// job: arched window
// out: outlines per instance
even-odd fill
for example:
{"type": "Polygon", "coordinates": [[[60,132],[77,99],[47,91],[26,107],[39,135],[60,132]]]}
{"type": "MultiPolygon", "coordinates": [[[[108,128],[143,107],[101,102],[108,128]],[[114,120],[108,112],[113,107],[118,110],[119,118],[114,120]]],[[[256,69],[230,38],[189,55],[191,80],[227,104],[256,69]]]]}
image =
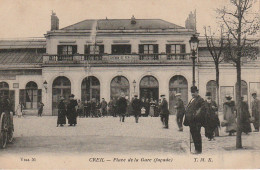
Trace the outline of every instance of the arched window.
{"type": "Polygon", "coordinates": [[[38,108],[38,104],[41,100],[41,89],[38,89],[38,87],[36,83],[32,81],[31,81],[26,84],[25,89],[21,89],[20,92],[20,101],[26,109],[36,109],[38,108]]]}
{"type": "Polygon", "coordinates": [[[210,80],[206,85],[206,92],[211,92],[212,97],[212,101],[213,100],[217,102],[217,86],[216,81],[212,80],[210,80]]]}
{"type": "Polygon", "coordinates": [[[121,95],[122,92],[123,94],[124,92],[125,96],[129,96],[129,89],[130,87],[129,82],[127,78],[123,76],[117,76],[112,79],[110,87],[111,87],[110,94],[111,98],[119,98],[121,95]]]}
{"type": "Polygon", "coordinates": [[[89,101],[94,98],[99,101],[100,101],[100,84],[99,80],[95,77],[93,76],[89,76],[91,77],[85,77],[87,78],[83,79],[81,87],[81,99],[83,102],[87,100],[88,101],[89,101]]]}
{"type": "MultiPolygon", "coordinates": [[[[245,98],[243,99],[246,101],[248,101],[248,87],[246,82],[247,81],[241,80],[241,96],[245,98]]],[[[238,85],[236,82],[236,90],[237,92],[238,85]]]]}
{"type": "Polygon", "coordinates": [[[175,95],[178,93],[181,93],[181,98],[186,106],[187,102],[188,104],[188,83],[185,77],[181,76],[182,75],[177,75],[172,77],[169,82],[169,108],[171,113],[175,113],[175,108],[173,107],[177,104],[176,103],[177,100],[175,95]]]}
{"type": "Polygon", "coordinates": [[[159,83],[157,79],[155,77],[151,76],[146,76],[142,78],[140,82],[140,98],[150,99],[153,98],[153,99],[158,101],[159,95],[159,83]]]}
{"type": "Polygon", "coordinates": [[[71,93],[71,83],[69,79],[67,77],[63,76],[59,76],[53,81],[52,90],[52,109],[53,109],[52,113],[53,115],[57,115],[58,113],[58,106],[59,100],[61,96],[65,98],[65,100],[63,101],[68,102],[69,100],[69,96],[71,93]]]}

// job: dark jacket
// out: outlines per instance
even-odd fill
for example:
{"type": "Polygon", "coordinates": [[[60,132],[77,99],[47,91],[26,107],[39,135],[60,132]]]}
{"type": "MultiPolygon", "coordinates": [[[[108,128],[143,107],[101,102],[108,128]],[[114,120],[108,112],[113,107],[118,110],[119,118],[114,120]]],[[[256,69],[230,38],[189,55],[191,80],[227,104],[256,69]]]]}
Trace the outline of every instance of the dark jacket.
{"type": "Polygon", "coordinates": [[[77,124],[77,119],[76,121],[77,115],[76,108],[75,108],[78,104],[76,100],[72,99],[74,100],[70,100],[67,106],[67,110],[68,122],[70,124],[77,124]]]}
{"type": "Polygon", "coordinates": [[[168,104],[167,100],[165,99],[163,99],[162,103],[160,105],[161,115],[169,115],[168,104]]]}
{"type": "Polygon", "coordinates": [[[190,126],[192,124],[198,123],[202,124],[205,122],[202,122],[202,119],[204,116],[200,114],[202,113],[201,110],[202,105],[203,107],[204,101],[199,95],[195,98],[192,98],[186,108],[184,124],[184,126],[190,126]]]}
{"type": "Polygon", "coordinates": [[[134,110],[134,115],[140,115],[141,114],[141,110],[142,104],[140,99],[135,98],[132,102],[133,112],[134,110]]]}
{"type": "Polygon", "coordinates": [[[58,117],[57,124],[66,124],[66,107],[64,102],[62,101],[60,101],[58,105],[58,117]]]}
{"type": "Polygon", "coordinates": [[[118,101],[117,102],[117,106],[118,110],[117,108],[119,114],[125,114],[126,113],[127,105],[127,101],[124,97],[120,97],[118,101]]]}
{"type": "Polygon", "coordinates": [[[185,109],[184,104],[182,100],[182,99],[179,98],[176,103],[177,116],[183,116],[185,113],[185,109]]]}
{"type": "Polygon", "coordinates": [[[218,109],[217,106],[216,102],[214,101],[208,102],[206,100],[201,108],[201,112],[206,116],[201,119],[203,123],[203,126],[214,130],[216,128],[221,125],[220,124],[220,123],[217,113],[216,113],[218,109]]]}

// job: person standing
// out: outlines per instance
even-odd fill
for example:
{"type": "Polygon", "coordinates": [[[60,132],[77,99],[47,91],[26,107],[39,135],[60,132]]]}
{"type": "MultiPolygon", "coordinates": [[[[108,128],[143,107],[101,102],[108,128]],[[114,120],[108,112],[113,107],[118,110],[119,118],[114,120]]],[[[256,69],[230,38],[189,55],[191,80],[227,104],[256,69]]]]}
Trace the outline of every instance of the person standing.
{"type": "Polygon", "coordinates": [[[18,118],[21,118],[23,115],[23,104],[20,102],[17,107],[16,110],[16,111],[18,118]]]}
{"type": "Polygon", "coordinates": [[[236,119],[236,115],[235,102],[230,100],[233,98],[230,96],[226,96],[226,100],[228,100],[224,103],[223,108],[223,110],[224,120],[227,121],[226,130],[227,133],[229,133],[229,136],[232,136],[234,132],[235,133],[237,128],[236,119]]]}
{"type": "Polygon", "coordinates": [[[68,122],[69,126],[76,126],[77,122],[77,115],[76,108],[75,108],[78,104],[76,100],[75,101],[74,96],[72,93],[69,97],[69,99],[70,99],[68,104],[67,107],[68,122]]]}
{"type": "Polygon", "coordinates": [[[160,106],[161,112],[161,117],[163,124],[164,122],[164,127],[162,128],[168,129],[169,127],[168,123],[169,117],[168,103],[165,97],[165,95],[161,95],[162,101],[160,106]]]}
{"type": "Polygon", "coordinates": [[[212,101],[211,92],[207,92],[206,95],[206,99],[203,106],[202,107],[202,111],[204,112],[205,116],[205,136],[210,140],[208,141],[214,140],[214,132],[217,127],[221,125],[220,124],[218,117],[216,113],[218,109],[215,101],[212,101]]]}
{"type": "Polygon", "coordinates": [[[58,125],[63,126],[65,123],[66,125],[66,107],[64,102],[64,98],[62,97],[60,97],[60,101],[58,105],[58,112],[57,127],[60,126],[58,125]]]}
{"type": "Polygon", "coordinates": [[[102,98],[101,105],[101,113],[104,117],[105,115],[108,116],[107,111],[107,103],[104,98],[102,98]]]}
{"type": "Polygon", "coordinates": [[[95,98],[93,98],[91,99],[90,108],[90,117],[92,117],[92,118],[97,116],[96,113],[96,105],[97,107],[95,100],[95,98]]]}
{"type": "Polygon", "coordinates": [[[118,99],[117,103],[117,107],[118,113],[120,117],[120,121],[124,122],[125,121],[125,117],[127,106],[127,99],[126,101],[124,93],[122,93],[120,98],[118,99]]]}
{"type": "Polygon", "coordinates": [[[254,132],[259,132],[259,119],[260,115],[259,117],[260,111],[260,100],[257,99],[257,93],[252,93],[253,100],[252,105],[252,117],[254,117],[254,121],[253,124],[255,129],[254,132]]]}
{"type": "Polygon", "coordinates": [[[241,118],[242,128],[242,132],[246,133],[247,135],[249,132],[253,132],[252,131],[250,123],[250,117],[251,117],[249,112],[249,108],[247,102],[244,101],[244,97],[241,97],[241,116],[242,114],[241,118]]]}
{"type": "Polygon", "coordinates": [[[190,90],[191,92],[192,98],[186,108],[184,123],[184,126],[189,126],[190,130],[191,136],[193,140],[195,148],[195,150],[194,154],[198,154],[202,153],[202,146],[201,131],[201,127],[204,123],[202,117],[203,119],[203,115],[201,115],[201,107],[203,106],[204,102],[204,101],[200,96],[198,92],[199,91],[196,86],[192,86],[190,90]]]}
{"type": "Polygon", "coordinates": [[[183,131],[183,118],[185,113],[185,109],[184,104],[181,98],[181,93],[178,93],[174,96],[176,96],[177,100],[175,107],[177,114],[176,113],[176,118],[177,124],[179,128],[179,131],[183,131]]]}
{"type": "Polygon", "coordinates": [[[79,117],[84,117],[84,112],[83,114],[84,106],[83,102],[80,101],[82,100],[78,100],[77,114],[79,117]]]}
{"type": "Polygon", "coordinates": [[[154,102],[153,98],[151,98],[150,103],[149,116],[154,117],[155,113],[155,100],[154,102]]]}
{"type": "Polygon", "coordinates": [[[150,103],[148,98],[146,98],[145,103],[145,115],[147,118],[150,112],[150,103]]]}
{"type": "Polygon", "coordinates": [[[41,118],[42,114],[44,105],[42,102],[39,102],[38,112],[38,116],[40,116],[41,118]]]}
{"type": "Polygon", "coordinates": [[[142,100],[138,99],[138,95],[134,95],[134,98],[132,102],[133,113],[135,118],[136,123],[138,123],[139,117],[141,113],[141,101],[142,100]]]}
{"type": "Polygon", "coordinates": [[[112,106],[113,110],[112,108],[113,111],[113,117],[117,117],[118,112],[117,105],[117,101],[118,101],[116,97],[114,97],[112,103],[113,101],[112,106]]]}

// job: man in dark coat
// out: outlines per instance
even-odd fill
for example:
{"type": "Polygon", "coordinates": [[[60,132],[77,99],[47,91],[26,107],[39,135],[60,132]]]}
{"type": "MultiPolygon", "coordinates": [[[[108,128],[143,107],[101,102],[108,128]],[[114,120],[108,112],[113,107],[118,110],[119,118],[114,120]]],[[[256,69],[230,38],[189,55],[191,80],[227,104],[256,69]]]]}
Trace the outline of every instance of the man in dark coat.
{"type": "Polygon", "coordinates": [[[260,115],[259,117],[260,111],[260,100],[257,99],[257,95],[256,93],[252,93],[253,100],[252,105],[252,117],[254,117],[254,121],[253,124],[255,129],[254,132],[259,132],[259,119],[260,115]]]}
{"type": "Polygon", "coordinates": [[[161,95],[162,101],[160,105],[161,113],[161,119],[164,124],[164,127],[163,128],[167,129],[169,128],[168,125],[169,116],[168,103],[165,97],[165,95],[161,95]]]}
{"type": "Polygon", "coordinates": [[[104,115],[108,116],[107,111],[107,103],[104,98],[102,98],[101,105],[101,115],[104,116],[106,116],[104,115]]]}
{"type": "Polygon", "coordinates": [[[120,117],[120,121],[124,122],[125,118],[125,116],[127,108],[127,100],[125,99],[125,95],[122,93],[120,98],[118,99],[117,104],[117,110],[120,117]]]}
{"type": "Polygon", "coordinates": [[[183,118],[185,113],[185,109],[184,104],[181,98],[179,97],[181,97],[181,93],[178,93],[174,96],[176,96],[177,100],[175,107],[177,112],[176,117],[177,124],[179,128],[179,131],[183,131],[183,118]]]}
{"type": "Polygon", "coordinates": [[[61,96],[60,101],[58,105],[58,115],[57,124],[57,128],[60,124],[60,126],[63,126],[63,124],[66,124],[66,107],[64,102],[64,98],[62,97],[61,96]]]}
{"type": "Polygon", "coordinates": [[[134,95],[134,98],[132,102],[133,114],[134,114],[136,123],[138,123],[138,120],[141,113],[141,100],[137,98],[139,97],[136,95],[134,95]]]}
{"type": "Polygon", "coordinates": [[[250,132],[252,132],[250,122],[250,117],[251,117],[249,112],[249,108],[247,102],[244,101],[244,97],[241,97],[241,116],[242,132],[243,132],[247,134],[250,132]]]}
{"type": "Polygon", "coordinates": [[[68,122],[69,126],[76,126],[77,122],[77,115],[76,108],[75,108],[78,104],[76,100],[74,99],[74,95],[72,94],[69,96],[70,100],[67,106],[67,110],[68,122]]]}
{"type": "Polygon", "coordinates": [[[204,125],[203,119],[204,117],[205,116],[201,115],[201,107],[203,106],[204,102],[204,100],[199,96],[197,87],[196,86],[192,86],[191,88],[191,92],[192,98],[189,103],[186,109],[185,116],[184,125],[190,127],[190,132],[194,143],[195,149],[195,154],[199,154],[202,153],[202,149],[201,130],[201,126],[204,125]]]}
{"type": "Polygon", "coordinates": [[[217,127],[221,125],[220,124],[217,113],[216,113],[218,109],[215,101],[212,101],[211,94],[212,93],[208,92],[206,94],[206,99],[201,109],[202,112],[204,112],[205,118],[205,136],[211,141],[213,138],[214,140],[214,132],[216,128],[219,128],[217,127]]]}

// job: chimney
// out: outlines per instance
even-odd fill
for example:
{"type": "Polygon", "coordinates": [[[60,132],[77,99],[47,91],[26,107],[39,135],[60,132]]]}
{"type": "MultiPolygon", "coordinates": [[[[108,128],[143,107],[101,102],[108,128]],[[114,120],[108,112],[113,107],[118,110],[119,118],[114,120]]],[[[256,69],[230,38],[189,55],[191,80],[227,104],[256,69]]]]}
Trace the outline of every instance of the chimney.
{"type": "Polygon", "coordinates": [[[131,24],[136,24],[136,21],[134,15],[131,17],[131,24]]]}
{"type": "Polygon", "coordinates": [[[51,20],[51,31],[56,30],[60,29],[59,28],[59,21],[58,17],[57,17],[55,12],[52,11],[51,20]]]}

